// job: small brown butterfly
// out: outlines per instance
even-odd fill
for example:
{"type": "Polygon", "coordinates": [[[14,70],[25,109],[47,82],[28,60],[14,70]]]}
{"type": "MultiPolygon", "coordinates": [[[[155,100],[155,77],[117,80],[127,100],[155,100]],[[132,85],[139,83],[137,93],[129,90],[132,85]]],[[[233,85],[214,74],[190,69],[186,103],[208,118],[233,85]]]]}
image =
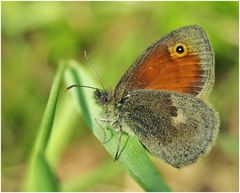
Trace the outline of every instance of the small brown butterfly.
{"type": "Polygon", "coordinates": [[[204,155],[210,150],[216,139],[219,126],[218,115],[211,105],[208,105],[205,101],[208,94],[212,88],[214,81],[214,53],[207,36],[202,28],[195,25],[180,28],[173,31],[151,45],[140,55],[134,63],[123,76],[112,93],[99,89],[95,89],[95,96],[96,100],[103,108],[107,118],[112,121],[114,128],[122,133],[125,132],[131,135],[135,135],[150,153],[170,164],[175,167],[179,168],[195,162],[200,156],[204,155]]]}

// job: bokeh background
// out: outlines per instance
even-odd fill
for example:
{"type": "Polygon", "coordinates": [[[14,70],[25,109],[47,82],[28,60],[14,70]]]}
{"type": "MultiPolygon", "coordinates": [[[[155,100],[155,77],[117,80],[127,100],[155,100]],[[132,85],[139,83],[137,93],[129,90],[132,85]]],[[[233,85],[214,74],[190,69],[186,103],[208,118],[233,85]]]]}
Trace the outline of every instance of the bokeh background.
{"type": "MultiPolygon", "coordinates": [[[[114,87],[119,79],[140,53],[151,43],[172,30],[185,25],[197,24],[205,28],[210,38],[215,51],[216,59],[216,83],[209,99],[216,108],[220,115],[221,123],[220,133],[216,143],[210,154],[193,165],[177,170],[157,159],[152,158],[167,183],[173,191],[238,191],[238,146],[238,97],[239,39],[238,2],[50,2],[2,2],[1,10],[2,18],[2,107],[2,139],[2,168],[1,172],[2,182],[2,191],[21,191],[24,183],[30,153],[36,138],[46,104],[59,61],[71,59],[77,60],[89,70],[95,79],[95,74],[84,59],[83,50],[87,51],[103,81],[105,86],[109,88],[114,87]]],[[[71,111],[72,118],[68,123],[69,130],[75,131],[66,136],[64,145],[58,150],[57,171],[59,177],[66,190],[99,191],[142,191],[141,187],[129,177],[126,171],[117,164],[112,162],[112,158],[108,155],[100,142],[96,140],[75,109],[71,111]],[[81,187],[76,186],[81,180],[81,187]]],[[[71,97],[63,93],[61,100],[71,100],[71,97]]],[[[65,108],[59,108],[58,113],[64,113],[65,108]]]]}

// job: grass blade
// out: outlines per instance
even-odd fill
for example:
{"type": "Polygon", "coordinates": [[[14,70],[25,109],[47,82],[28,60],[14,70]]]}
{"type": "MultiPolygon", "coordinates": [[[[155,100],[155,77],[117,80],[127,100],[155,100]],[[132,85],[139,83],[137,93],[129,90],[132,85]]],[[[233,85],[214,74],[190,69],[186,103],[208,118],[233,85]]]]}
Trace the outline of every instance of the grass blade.
{"type": "Polygon", "coordinates": [[[61,64],[59,68],[55,78],[53,84],[49,98],[44,114],[37,139],[30,159],[30,167],[28,173],[27,180],[24,188],[28,191],[58,191],[59,187],[57,178],[54,172],[49,165],[45,155],[45,151],[49,141],[51,133],[54,120],[55,112],[60,88],[63,78],[65,68],[66,64],[61,64]]]}
{"type": "MultiPolygon", "coordinates": [[[[146,151],[136,137],[130,137],[124,134],[121,146],[121,153],[119,158],[116,162],[123,166],[136,181],[147,191],[170,191],[169,187],[166,184],[159,174],[157,169],[147,155],[146,151]]],[[[102,142],[103,140],[103,132],[101,128],[97,125],[94,119],[99,117],[100,110],[93,99],[92,91],[85,88],[75,88],[70,91],[73,95],[75,101],[78,107],[83,113],[84,118],[87,123],[92,130],[95,136],[102,142]]],[[[95,84],[86,71],[86,70],[76,63],[74,62],[70,62],[69,67],[66,71],[66,75],[65,78],[67,86],[74,84],[87,85],[94,86],[95,84]]],[[[112,138],[103,145],[109,153],[114,157],[115,155],[119,137],[117,133],[112,130],[106,130],[107,136],[112,138]]]]}

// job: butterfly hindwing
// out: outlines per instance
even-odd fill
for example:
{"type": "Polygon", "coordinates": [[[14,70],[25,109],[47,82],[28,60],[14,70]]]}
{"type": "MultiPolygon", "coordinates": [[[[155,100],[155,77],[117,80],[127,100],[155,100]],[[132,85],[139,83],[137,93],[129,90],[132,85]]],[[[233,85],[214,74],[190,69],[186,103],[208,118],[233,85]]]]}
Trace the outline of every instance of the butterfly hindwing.
{"type": "Polygon", "coordinates": [[[196,161],[199,156],[205,154],[214,142],[218,131],[218,120],[217,115],[213,109],[199,99],[189,94],[185,94],[168,91],[145,90],[139,89],[141,90],[134,90],[130,92],[126,103],[122,108],[124,114],[123,119],[127,127],[131,128],[133,132],[143,144],[151,153],[177,168],[187,165],[196,161]]]}

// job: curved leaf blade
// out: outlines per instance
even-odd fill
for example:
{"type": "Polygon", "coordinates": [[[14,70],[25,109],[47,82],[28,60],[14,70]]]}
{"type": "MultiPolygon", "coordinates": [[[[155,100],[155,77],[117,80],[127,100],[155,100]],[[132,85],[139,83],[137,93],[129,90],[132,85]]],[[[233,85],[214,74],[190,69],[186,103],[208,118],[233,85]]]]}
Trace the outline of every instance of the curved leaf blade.
{"type": "Polygon", "coordinates": [[[45,152],[51,135],[55,114],[59,93],[66,65],[67,64],[62,63],[59,67],[53,83],[51,91],[47,105],[44,113],[39,132],[39,134],[37,137],[30,160],[30,165],[25,186],[26,191],[59,191],[59,184],[57,176],[53,170],[50,166],[47,159],[46,160],[45,152]]]}
{"type": "MultiPolygon", "coordinates": [[[[126,168],[129,173],[135,180],[139,184],[147,191],[170,191],[170,189],[164,181],[160,175],[157,169],[149,158],[144,148],[136,137],[125,135],[123,135],[121,146],[121,153],[117,161],[121,165],[126,168]]],[[[73,95],[78,108],[82,110],[85,120],[89,126],[92,130],[95,136],[102,142],[103,140],[103,132],[101,128],[96,124],[95,118],[98,118],[99,116],[100,109],[95,103],[92,92],[84,88],[75,88],[70,91],[73,95]]],[[[65,78],[67,86],[69,86],[73,84],[88,85],[92,86],[96,84],[94,82],[90,77],[84,68],[79,65],[74,61],[69,62],[69,67],[66,71],[65,78]]],[[[114,157],[116,152],[117,146],[119,141],[119,137],[117,133],[111,129],[106,130],[107,136],[110,136],[111,138],[107,143],[103,144],[107,151],[114,157]]]]}

